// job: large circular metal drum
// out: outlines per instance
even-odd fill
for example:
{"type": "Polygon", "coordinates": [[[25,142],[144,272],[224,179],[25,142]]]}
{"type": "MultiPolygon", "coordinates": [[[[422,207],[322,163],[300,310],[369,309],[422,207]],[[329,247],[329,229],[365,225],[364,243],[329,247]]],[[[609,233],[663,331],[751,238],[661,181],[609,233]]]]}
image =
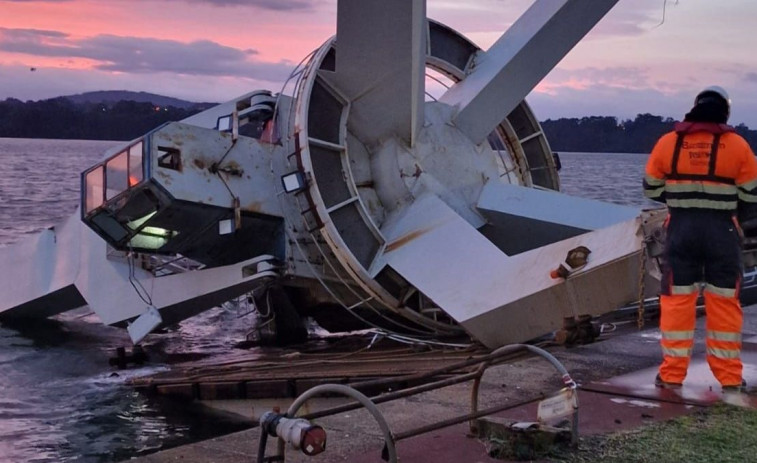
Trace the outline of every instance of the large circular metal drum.
{"type": "MultiPolygon", "coordinates": [[[[496,182],[554,190],[559,189],[559,180],[548,144],[538,121],[524,100],[490,134],[483,143],[476,143],[455,127],[452,118],[455,110],[431,96],[432,87],[443,88],[465,79],[481,50],[455,30],[430,20],[425,22],[427,42],[425,64],[427,93],[421,106],[424,113],[423,124],[412,143],[377,118],[387,115],[360,104],[361,95],[350,98],[351,85],[338,78],[336,68],[341,46],[337,39],[330,40],[316,52],[303,72],[295,99],[295,128],[298,145],[292,160],[308,175],[308,189],[300,198],[305,226],[317,234],[341,268],[335,273],[344,275],[345,282],[354,287],[354,293],[343,297],[344,305],[355,314],[375,320],[385,318],[394,329],[408,328],[407,322],[398,322],[395,313],[412,320],[409,328],[436,331],[454,329],[446,317],[431,300],[387,264],[385,254],[412,241],[413,235],[392,240],[385,232],[396,219],[412,208],[418,198],[430,195],[437,197],[486,237],[489,224],[475,209],[485,183],[496,182]]],[[[423,255],[409,256],[423,266],[423,255]]],[[[448,246],[461,246],[453,240],[448,246]]],[[[366,50],[367,60],[373,50],[366,50]]]]}

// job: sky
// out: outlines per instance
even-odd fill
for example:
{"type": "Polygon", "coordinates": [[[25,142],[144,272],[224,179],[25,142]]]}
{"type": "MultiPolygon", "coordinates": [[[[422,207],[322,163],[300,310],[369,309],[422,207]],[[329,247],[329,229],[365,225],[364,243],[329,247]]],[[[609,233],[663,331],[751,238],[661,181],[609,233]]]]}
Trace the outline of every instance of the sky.
{"type": "MultiPolygon", "coordinates": [[[[35,100],[99,90],[144,91],[194,101],[226,101],[255,89],[279,90],[294,66],[336,32],[336,0],[0,0],[0,99],[35,100]]],[[[702,88],[717,84],[727,89],[732,99],[732,124],[744,123],[757,130],[757,37],[752,26],[757,20],[756,0],[621,0],[526,98],[539,120],[596,115],[630,119],[643,112],[678,119],[690,109],[694,97],[702,88]]],[[[485,50],[532,4],[531,0],[427,0],[427,15],[459,31],[485,50]]]]}

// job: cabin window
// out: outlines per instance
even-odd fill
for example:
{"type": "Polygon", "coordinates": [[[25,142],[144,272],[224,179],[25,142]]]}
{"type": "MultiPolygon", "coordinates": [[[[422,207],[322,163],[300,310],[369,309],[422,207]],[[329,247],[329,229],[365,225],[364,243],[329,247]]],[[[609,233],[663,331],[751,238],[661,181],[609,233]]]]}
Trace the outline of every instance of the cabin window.
{"type": "Polygon", "coordinates": [[[83,186],[84,200],[83,209],[87,215],[104,204],[104,202],[112,199],[143,182],[144,178],[143,140],[128,147],[88,170],[83,175],[83,186]]]}
{"type": "Polygon", "coordinates": [[[141,141],[130,147],[128,151],[129,153],[129,175],[128,179],[129,187],[135,186],[143,180],[143,144],[141,141]]]}
{"type": "Polygon", "coordinates": [[[103,194],[104,181],[103,166],[101,165],[87,173],[85,177],[85,207],[86,213],[88,213],[102,205],[104,201],[103,194]]]}
{"type": "Polygon", "coordinates": [[[106,162],[106,200],[110,200],[128,188],[128,156],[125,150],[106,162]]]}

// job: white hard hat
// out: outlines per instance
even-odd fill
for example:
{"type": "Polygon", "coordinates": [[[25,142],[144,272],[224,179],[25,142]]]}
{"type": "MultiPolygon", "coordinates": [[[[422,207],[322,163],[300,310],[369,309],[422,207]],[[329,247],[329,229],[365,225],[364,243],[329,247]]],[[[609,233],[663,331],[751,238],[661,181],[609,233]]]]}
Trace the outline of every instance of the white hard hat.
{"type": "Polygon", "coordinates": [[[697,105],[710,102],[720,101],[725,102],[725,113],[726,119],[729,118],[731,102],[729,95],[723,87],[715,85],[716,86],[710,86],[699,92],[695,99],[694,105],[697,105]]]}
{"type": "Polygon", "coordinates": [[[724,100],[730,108],[731,101],[729,95],[723,87],[715,85],[716,86],[710,86],[706,88],[698,93],[695,99],[695,105],[700,103],[700,99],[705,98],[714,94],[718,96],[724,100]]]}

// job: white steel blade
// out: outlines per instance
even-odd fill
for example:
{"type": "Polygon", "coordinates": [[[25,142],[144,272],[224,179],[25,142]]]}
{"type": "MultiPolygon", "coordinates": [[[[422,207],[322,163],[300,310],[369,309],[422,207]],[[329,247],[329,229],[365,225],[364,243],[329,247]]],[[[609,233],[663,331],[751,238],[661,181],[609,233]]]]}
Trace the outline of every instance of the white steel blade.
{"type": "Polygon", "coordinates": [[[487,219],[487,225],[480,229],[483,234],[505,252],[511,255],[594,230],[606,227],[638,217],[640,213],[639,208],[620,205],[571,196],[549,190],[543,190],[493,181],[485,184],[476,208],[487,219]]]}
{"type": "Polygon", "coordinates": [[[339,0],[338,5],[336,56],[336,74],[329,79],[351,103],[349,119],[350,130],[369,146],[395,134],[411,145],[423,123],[424,86],[426,49],[426,22],[425,0],[339,0]]]}
{"type": "Polygon", "coordinates": [[[529,340],[559,328],[564,317],[608,312],[637,297],[641,237],[638,217],[609,227],[576,236],[513,256],[507,256],[433,194],[417,199],[384,233],[388,240],[383,260],[457,321],[474,337],[490,347],[529,340]],[[591,251],[587,265],[566,280],[550,278],[550,272],[564,261],[569,251],[579,246],[587,246],[591,251]]]}
{"type": "Polygon", "coordinates": [[[487,51],[478,58],[471,74],[448,90],[441,98],[441,102],[458,107],[458,113],[454,119],[455,125],[477,143],[484,141],[489,133],[497,126],[619,0],[537,0],[487,51]]]}
{"type": "Polygon", "coordinates": [[[485,184],[478,202],[477,207],[488,220],[497,215],[504,215],[510,218],[521,217],[525,219],[579,229],[585,232],[610,226],[639,216],[641,210],[637,207],[627,206],[572,196],[550,190],[544,190],[492,181],[485,184]]]}
{"type": "Polygon", "coordinates": [[[382,257],[386,263],[458,321],[470,318],[468,312],[478,313],[489,308],[489,301],[492,292],[498,284],[496,275],[507,267],[510,258],[498,249],[455,211],[436,195],[429,193],[419,198],[402,212],[400,217],[382,230],[388,242],[382,257]]]}

